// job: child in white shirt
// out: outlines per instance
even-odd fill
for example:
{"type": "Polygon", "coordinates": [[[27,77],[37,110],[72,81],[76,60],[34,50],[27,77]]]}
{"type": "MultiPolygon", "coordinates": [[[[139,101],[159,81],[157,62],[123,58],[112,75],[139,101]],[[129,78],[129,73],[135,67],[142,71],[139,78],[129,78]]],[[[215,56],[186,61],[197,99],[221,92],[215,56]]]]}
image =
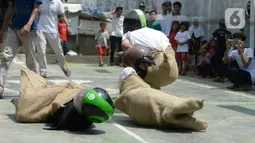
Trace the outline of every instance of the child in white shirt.
{"type": "Polygon", "coordinates": [[[176,58],[178,63],[179,71],[181,75],[186,75],[186,72],[188,64],[188,59],[189,45],[189,41],[191,38],[191,37],[188,31],[188,23],[186,22],[182,22],[181,24],[180,31],[176,34],[175,39],[177,41],[178,47],[177,45],[176,58]]]}

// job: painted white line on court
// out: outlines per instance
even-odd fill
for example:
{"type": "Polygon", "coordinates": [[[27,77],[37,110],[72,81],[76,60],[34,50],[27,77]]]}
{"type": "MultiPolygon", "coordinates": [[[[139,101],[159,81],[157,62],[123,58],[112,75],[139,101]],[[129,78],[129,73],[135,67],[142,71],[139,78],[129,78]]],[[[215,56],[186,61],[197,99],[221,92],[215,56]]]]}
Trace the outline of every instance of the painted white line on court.
{"type": "Polygon", "coordinates": [[[122,126],[118,124],[113,121],[113,123],[112,124],[118,128],[123,131],[137,140],[142,143],[150,143],[148,142],[144,139],[138,135],[129,130],[123,126],[122,126]]]}
{"type": "Polygon", "coordinates": [[[204,104],[218,105],[251,105],[255,104],[255,102],[204,102],[204,104]]]}
{"type": "MultiPolygon", "coordinates": [[[[91,83],[94,81],[88,80],[71,80],[74,82],[78,84],[91,83]]],[[[48,80],[46,81],[52,82],[56,84],[62,83],[65,82],[69,82],[69,80],[48,80]]],[[[10,83],[14,83],[19,84],[20,82],[20,80],[8,80],[5,82],[10,83]]]]}
{"type": "MultiPolygon", "coordinates": [[[[196,83],[181,79],[178,79],[177,81],[188,84],[204,88],[213,89],[213,88],[217,88],[219,87],[208,85],[209,84],[204,84],[196,83]]],[[[255,99],[255,96],[250,95],[252,94],[242,93],[244,92],[231,91],[223,89],[218,89],[221,90],[226,93],[229,93],[230,95],[243,96],[243,97],[255,99]]]]}
{"type": "Polygon", "coordinates": [[[216,88],[218,87],[210,85],[204,84],[196,83],[185,80],[181,79],[177,79],[177,81],[188,84],[200,87],[212,89],[212,88],[216,88]]]}

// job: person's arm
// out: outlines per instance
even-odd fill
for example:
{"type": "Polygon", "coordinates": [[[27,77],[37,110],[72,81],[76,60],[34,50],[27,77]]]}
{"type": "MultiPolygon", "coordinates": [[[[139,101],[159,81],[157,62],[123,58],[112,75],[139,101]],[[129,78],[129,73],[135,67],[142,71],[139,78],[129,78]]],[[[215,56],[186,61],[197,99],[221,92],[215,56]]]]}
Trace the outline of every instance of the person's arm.
{"type": "Polygon", "coordinates": [[[128,50],[128,49],[132,48],[132,46],[129,40],[130,39],[126,39],[122,40],[122,47],[124,50],[128,50]]]}
{"type": "Polygon", "coordinates": [[[21,30],[21,36],[26,36],[28,32],[30,32],[31,27],[35,19],[39,12],[39,7],[42,3],[42,1],[40,0],[35,0],[35,2],[33,6],[33,10],[28,22],[27,23],[21,30]]]}
{"type": "Polygon", "coordinates": [[[251,55],[249,55],[247,58],[244,54],[243,49],[243,45],[242,41],[238,41],[238,53],[240,54],[241,60],[244,66],[244,68],[248,68],[249,65],[251,61],[252,57],[255,57],[253,56],[254,52],[253,54],[252,50],[250,50],[252,51],[248,53],[250,54],[251,53],[251,55]]]}
{"type": "Polygon", "coordinates": [[[228,64],[232,61],[232,57],[233,53],[231,52],[229,56],[229,51],[230,47],[229,40],[227,40],[226,43],[226,50],[224,54],[223,60],[224,64],[228,64]]]}
{"type": "Polygon", "coordinates": [[[14,13],[14,3],[13,2],[9,2],[9,5],[7,11],[6,10],[4,21],[2,26],[0,30],[0,43],[4,42],[3,41],[3,38],[2,40],[4,33],[4,32],[7,28],[11,20],[14,13]]]}

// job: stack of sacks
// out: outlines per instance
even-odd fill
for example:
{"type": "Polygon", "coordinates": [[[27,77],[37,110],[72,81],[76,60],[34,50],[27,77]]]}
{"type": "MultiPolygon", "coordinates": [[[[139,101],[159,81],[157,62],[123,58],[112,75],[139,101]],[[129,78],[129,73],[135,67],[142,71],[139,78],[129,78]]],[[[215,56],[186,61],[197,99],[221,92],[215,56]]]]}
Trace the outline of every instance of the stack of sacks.
{"type": "Polygon", "coordinates": [[[152,88],[140,78],[137,74],[133,72],[128,76],[124,79],[122,79],[120,90],[120,96],[114,100],[114,104],[116,108],[129,115],[130,118],[136,122],[141,125],[159,127],[176,127],[187,128],[189,129],[203,131],[207,129],[208,125],[206,121],[200,120],[193,117],[192,116],[195,111],[202,109],[203,105],[203,100],[196,99],[192,98],[184,98],[168,94],[162,91],[152,88]]]}

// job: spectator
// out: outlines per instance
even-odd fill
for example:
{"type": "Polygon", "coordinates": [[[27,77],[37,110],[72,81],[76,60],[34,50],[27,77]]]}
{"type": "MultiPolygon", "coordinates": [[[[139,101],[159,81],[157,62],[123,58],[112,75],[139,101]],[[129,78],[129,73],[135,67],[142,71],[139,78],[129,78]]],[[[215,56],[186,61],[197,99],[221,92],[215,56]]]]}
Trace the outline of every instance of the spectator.
{"type": "MultiPolygon", "coordinates": [[[[199,57],[197,62],[198,64],[196,66],[197,72],[198,70],[198,75],[199,75],[203,76],[201,77],[212,76],[212,70],[213,72],[212,68],[211,59],[213,54],[212,53],[209,47],[211,46],[209,46],[204,49],[200,48],[199,52],[198,50],[199,57]]],[[[207,41],[203,41],[201,45],[201,46],[207,43],[207,41]]]]}
{"type": "Polygon", "coordinates": [[[71,33],[71,29],[67,19],[65,15],[65,11],[62,2],[59,0],[53,0],[49,1],[44,1],[42,5],[40,7],[40,18],[38,22],[38,60],[40,67],[40,73],[42,77],[47,77],[47,69],[46,50],[46,46],[47,42],[53,50],[57,58],[60,67],[66,76],[68,77],[71,75],[71,71],[67,68],[66,61],[63,52],[60,40],[58,25],[58,16],[63,17],[64,22],[67,26],[67,29],[69,33],[71,33]]]}
{"type": "Polygon", "coordinates": [[[169,2],[167,1],[163,3],[162,6],[162,13],[158,15],[157,14],[156,20],[159,21],[159,22],[161,25],[162,30],[161,31],[168,37],[170,33],[172,22],[172,14],[168,14],[169,6],[169,2]]]}
{"type": "Polygon", "coordinates": [[[175,39],[176,34],[178,33],[179,29],[180,26],[178,21],[174,21],[172,24],[170,33],[169,38],[169,42],[170,40],[171,45],[175,52],[176,52],[177,48],[178,45],[176,40],[175,39]]]}
{"type": "Polygon", "coordinates": [[[99,66],[103,66],[104,65],[103,60],[103,56],[104,56],[108,55],[106,53],[106,49],[110,49],[109,48],[107,44],[107,40],[109,39],[109,34],[107,30],[106,29],[106,25],[107,27],[106,23],[100,23],[100,29],[96,35],[95,38],[96,41],[97,39],[97,44],[96,46],[98,50],[99,56],[99,66]]]}
{"type": "Polygon", "coordinates": [[[250,44],[250,7],[251,1],[248,1],[247,5],[246,16],[245,14],[246,20],[246,24],[244,29],[243,30],[244,34],[246,37],[246,41],[244,47],[245,45],[245,48],[251,47],[249,46],[250,44]]]}
{"type": "Polygon", "coordinates": [[[216,46],[215,53],[212,58],[212,64],[214,69],[216,73],[216,75],[219,75],[220,73],[221,68],[222,64],[222,60],[224,56],[224,54],[226,50],[226,39],[231,38],[232,36],[231,32],[229,32],[226,28],[225,24],[225,20],[223,19],[222,18],[219,22],[219,29],[213,32],[212,36],[214,37],[203,46],[201,47],[203,48],[207,47],[213,40],[216,40],[216,46]]]}
{"type": "Polygon", "coordinates": [[[185,21],[186,22],[188,22],[189,21],[187,17],[187,16],[181,14],[181,12],[182,4],[179,2],[174,2],[173,5],[174,11],[172,13],[173,16],[172,17],[173,21],[179,21],[179,23],[181,23],[185,21]]]}
{"type": "Polygon", "coordinates": [[[4,33],[10,23],[10,26],[6,35],[7,36],[4,40],[4,46],[1,46],[3,53],[1,53],[0,78],[0,98],[3,98],[4,85],[6,80],[8,71],[11,64],[14,58],[19,52],[21,46],[25,47],[26,63],[28,68],[36,73],[39,73],[38,68],[36,63],[35,52],[36,33],[37,29],[37,24],[36,22],[38,17],[39,5],[43,2],[40,0],[22,0],[24,1],[16,0],[11,0],[9,4],[8,8],[6,12],[4,22],[1,28],[0,33],[0,43],[2,43],[4,33]],[[13,16],[13,19],[11,25],[10,22],[13,16]]]}
{"type": "Polygon", "coordinates": [[[194,55],[195,53],[195,67],[197,63],[198,54],[199,55],[198,53],[201,45],[201,41],[204,35],[203,29],[201,27],[199,21],[197,17],[194,17],[192,20],[192,25],[189,29],[189,33],[191,37],[192,41],[191,39],[191,48],[194,55]]]}
{"type": "Polygon", "coordinates": [[[171,1],[168,1],[168,14],[172,14],[172,5],[171,1]]]}
{"type": "Polygon", "coordinates": [[[67,55],[73,56],[77,55],[77,53],[71,50],[70,49],[67,44],[67,26],[64,21],[64,17],[61,17],[59,16],[58,28],[61,41],[62,49],[65,57],[67,55]]]}
{"type": "Polygon", "coordinates": [[[144,3],[143,3],[139,5],[139,9],[145,13],[145,11],[146,7],[145,7],[144,3]]]}
{"type": "MultiPolygon", "coordinates": [[[[252,84],[255,83],[255,62],[254,58],[253,49],[251,48],[244,48],[244,39],[245,41],[244,35],[242,39],[238,39],[237,45],[237,49],[233,50],[228,56],[228,50],[230,47],[229,41],[226,42],[226,49],[227,49],[224,56],[224,62],[225,64],[229,63],[234,60],[236,60],[237,63],[239,68],[229,68],[227,72],[227,77],[233,84],[233,86],[227,88],[240,91],[247,90],[252,90],[252,84]]],[[[241,33],[238,35],[242,35],[241,33]]]]}
{"type": "Polygon", "coordinates": [[[113,14],[112,21],[112,30],[113,30],[111,34],[110,41],[111,39],[111,44],[110,61],[110,65],[113,66],[114,64],[114,56],[116,48],[117,46],[118,52],[119,52],[123,51],[121,46],[122,42],[123,32],[123,28],[124,16],[122,16],[123,10],[123,8],[122,7],[118,7],[112,12],[109,13],[112,14],[113,14]]]}
{"type": "Polygon", "coordinates": [[[176,53],[178,64],[180,75],[186,75],[188,63],[188,57],[189,45],[189,41],[191,38],[188,32],[188,24],[187,22],[183,22],[182,21],[180,30],[175,37],[175,41],[176,40],[178,45],[177,49],[177,53],[176,53]]]}
{"type": "MultiPolygon", "coordinates": [[[[1,0],[0,3],[0,27],[1,29],[4,21],[5,13],[8,7],[8,4],[9,0],[1,0]]],[[[0,52],[2,51],[2,47],[3,41],[0,41],[0,47],[1,51],[0,52]]]]}
{"type": "Polygon", "coordinates": [[[156,30],[161,31],[161,27],[160,23],[156,20],[156,15],[157,15],[156,11],[152,11],[149,13],[150,17],[149,15],[148,27],[153,29],[156,30]]]}
{"type": "MultiPolygon", "coordinates": [[[[239,67],[236,61],[237,60],[234,60],[230,62],[230,65],[229,63],[225,64],[222,65],[220,69],[218,77],[213,81],[215,82],[224,82],[227,75],[227,72],[228,68],[237,68],[239,67]]],[[[238,46],[234,45],[234,42],[230,42],[233,44],[230,44],[230,48],[226,49],[225,54],[227,51],[228,55],[229,57],[230,55],[230,54],[232,51],[237,49],[237,47],[238,46]]],[[[233,36],[233,40],[239,40],[237,39],[244,40],[246,39],[244,37],[243,34],[238,33],[234,33],[233,36]]]]}

